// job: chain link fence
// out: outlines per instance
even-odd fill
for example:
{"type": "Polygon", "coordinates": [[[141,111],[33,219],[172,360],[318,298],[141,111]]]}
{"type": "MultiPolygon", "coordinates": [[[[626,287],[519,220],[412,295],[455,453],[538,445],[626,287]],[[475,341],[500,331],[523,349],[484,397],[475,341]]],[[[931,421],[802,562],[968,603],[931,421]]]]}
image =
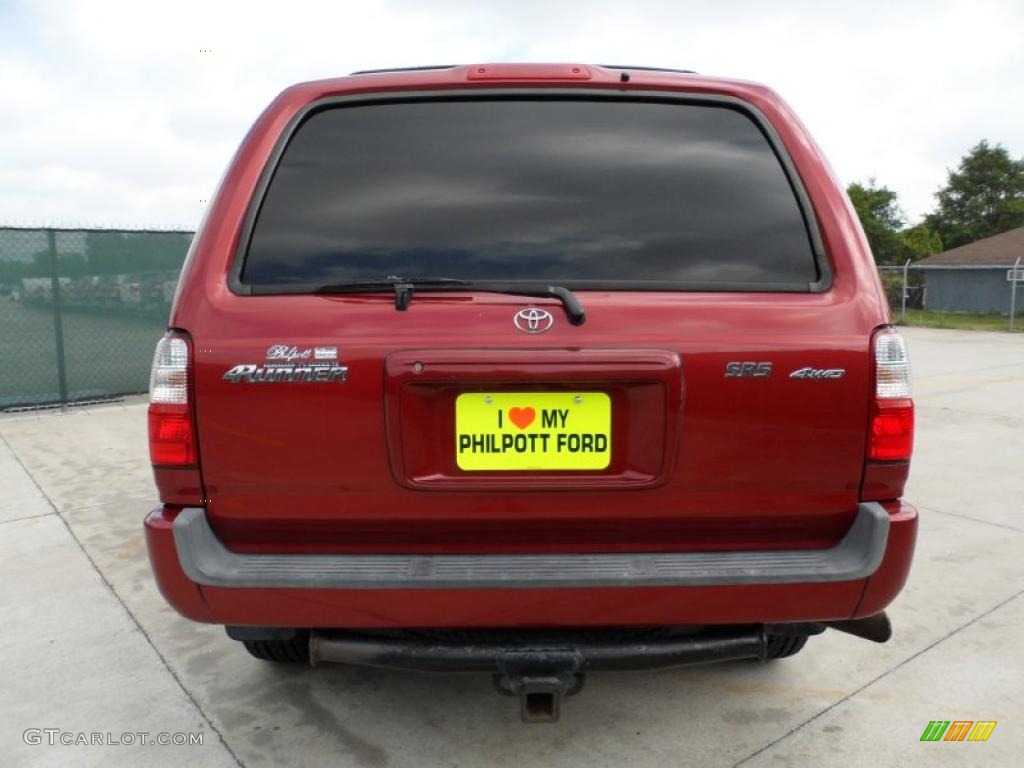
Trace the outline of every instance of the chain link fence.
{"type": "Polygon", "coordinates": [[[109,230],[0,228],[0,353],[4,362],[4,373],[0,380],[0,410],[100,400],[147,390],[150,364],[155,343],[163,335],[179,272],[193,233],[182,231],[117,231],[109,230]]]}
{"type": "Polygon", "coordinates": [[[1006,328],[1011,331],[1019,328],[1018,318],[1024,298],[1024,271],[1021,267],[1021,258],[1012,265],[929,265],[908,263],[903,265],[879,265],[878,268],[893,316],[901,323],[907,324],[908,310],[921,310],[958,315],[973,315],[1006,316],[1006,328]]]}

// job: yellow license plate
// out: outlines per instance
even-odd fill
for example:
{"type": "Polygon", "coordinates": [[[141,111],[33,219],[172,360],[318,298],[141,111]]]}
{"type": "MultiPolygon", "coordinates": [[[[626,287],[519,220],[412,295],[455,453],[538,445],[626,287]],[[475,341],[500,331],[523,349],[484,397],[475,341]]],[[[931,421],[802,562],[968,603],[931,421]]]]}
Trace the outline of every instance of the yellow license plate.
{"type": "Polygon", "coordinates": [[[608,467],[611,455],[611,407],[609,395],[601,392],[503,393],[465,393],[458,396],[455,405],[456,426],[455,445],[457,467],[463,470],[600,470],[608,467]]]}

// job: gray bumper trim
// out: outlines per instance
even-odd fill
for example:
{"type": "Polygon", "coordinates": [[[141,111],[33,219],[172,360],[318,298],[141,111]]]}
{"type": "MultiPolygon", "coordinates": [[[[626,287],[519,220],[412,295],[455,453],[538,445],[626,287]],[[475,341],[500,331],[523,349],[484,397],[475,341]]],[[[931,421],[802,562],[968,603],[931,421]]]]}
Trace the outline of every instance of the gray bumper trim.
{"type": "Polygon", "coordinates": [[[829,582],[858,580],[875,573],[885,554],[889,524],[889,514],[877,503],[861,503],[852,526],[836,545],[828,549],[665,553],[531,554],[458,555],[240,554],[227,550],[209,526],[204,508],[184,508],[174,520],[173,532],[182,568],[191,580],[204,586],[262,588],[415,589],[420,588],[558,588],[737,585],[829,582]]]}

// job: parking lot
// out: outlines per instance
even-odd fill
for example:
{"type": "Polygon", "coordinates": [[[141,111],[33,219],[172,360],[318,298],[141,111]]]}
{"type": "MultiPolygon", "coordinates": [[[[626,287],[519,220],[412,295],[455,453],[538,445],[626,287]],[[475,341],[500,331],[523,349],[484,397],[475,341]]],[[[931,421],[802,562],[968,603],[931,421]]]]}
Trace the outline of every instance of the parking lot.
{"type": "Polygon", "coordinates": [[[167,608],[150,575],[140,521],[155,500],[148,463],[143,399],[89,408],[0,416],[0,607],[5,621],[0,640],[5,695],[0,700],[0,761],[1,765],[329,765],[378,766],[745,765],[1017,765],[1024,746],[1024,353],[1024,338],[999,333],[906,329],[914,364],[918,430],[908,498],[921,510],[918,554],[909,585],[890,609],[896,638],[882,647],[831,631],[812,639],[804,653],[772,664],[736,663],[658,673],[591,676],[582,695],[566,700],[559,724],[527,727],[518,722],[517,702],[496,695],[487,676],[434,677],[335,667],[283,668],[257,662],[219,628],[193,624],[167,608]],[[63,745],[27,744],[22,734],[30,728],[91,733],[203,733],[202,746],[134,744],[63,745]],[[930,720],[987,720],[999,722],[987,743],[920,742],[930,720]]]}

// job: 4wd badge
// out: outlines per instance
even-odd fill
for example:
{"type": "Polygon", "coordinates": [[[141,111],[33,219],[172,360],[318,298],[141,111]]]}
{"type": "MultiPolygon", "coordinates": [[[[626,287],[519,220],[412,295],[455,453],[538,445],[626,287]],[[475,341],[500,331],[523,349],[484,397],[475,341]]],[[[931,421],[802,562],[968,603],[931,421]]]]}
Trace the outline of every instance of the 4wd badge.
{"type": "Polygon", "coordinates": [[[844,377],[846,372],[844,368],[819,369],[811,367],[805,367],[793,371],[789,374],[789,378],[798,379],[811,379],[815,380],[828,379],[839,379],[844,377]]]}

